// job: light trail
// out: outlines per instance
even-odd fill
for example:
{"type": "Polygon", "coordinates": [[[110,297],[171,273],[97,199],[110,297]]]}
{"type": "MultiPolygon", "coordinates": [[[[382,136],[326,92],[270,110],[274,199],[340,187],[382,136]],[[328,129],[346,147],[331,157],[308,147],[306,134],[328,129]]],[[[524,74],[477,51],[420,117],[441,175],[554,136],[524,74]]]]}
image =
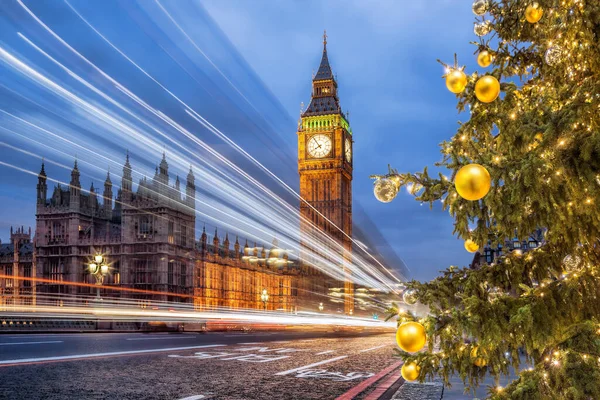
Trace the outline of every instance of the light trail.
{"type": "MultiPolygon", "coordinates": [[[[362,244],[356,241],[315,208],[275,174],[248,153],[227,136],[189,106],[136,63],[103,35],[72,6],[67,0],[64,1],[80,19],[108,44],[135,67],[154,82],[176,100],[185,107],[185,112],[209,130],[214,133],[246,158],[258,166],[289,192],[309,207],[313,211],[353,242],[363,248],[362,244]]],[[[223,73],[210,59],[181,27],[160,3],[158,0],[154,0],[169,19],[194,47],[244,99],[250,105],[258,112],[254,106],[243,94],[223,73]]],[[[402,282],[395,276],[367,251],[364,253],[381,267],[391,278],[397,282],[402,282]]],[[[251,180],[268,193],[273,193],[250,176],[245,177],[251,180]]],[[[301,216],[304,222],[310,224],[315,228],[314,224],[310,220],[306,219],[301,216]]],[[[281,202],[291,212],[295,212],[288,204],[281,202]]],[[[133,100],[141,101],[136,95],[133,100]]],[[[122,89],[120,85],[116,88],[122,89]]],[[[341,245],[339,250],[343,251],[341,245]]],[[[240,169],[238,172],[244,173],[240,169]]],[[[390,287],[393,292],[394,288],[390,287]]]]}
{"type": "MultiPolygon", "coordinates": [[[[228,200],[226,205],[210,199],[202,200],[196,197],[195,214],[212,221],[220,226],[239,232],[262,243],[268,243],[275,235],[285,247],[298,254],[302,251],[301,240],[320,253],[315,256],[316,261],[312,266],[338,280],[343,280],[348,277],[339,268],[344,263],[353,275],[349,278],[356,283],[395,293],[398,279],[363,247],[356,243],[362,254],[353,253],[349,264],[343,255],[343,249],[337,242],[318,230],[311,236],[299,237],[298,223],[302,218],[296,207],[275,194],[264,184],[174,120],[148,104],[86,58],[53,31],[19,0],[19,4],[58,42],[99,73],[100,77],[108,81],[107,90],[115,89],[133,102],[137,109],[130,108],[72,71],[23,34],[18,34],[26,43],[64,71],[66,75],[117,109],[122,114],[117,114],[95,100],[84,98],[53,80],[51,74],[43,74],[27,65],[4,49],[0,47],[0,55],[5,63],[72,106],[72,110],[63,110],[59,107],[53,112],[67,120],[67,113],[74,111],[92,125],[88,129],[96,129],[100,132],[120,132],[119,140],[123,139],[134,148],[139,148],[143,153],[154,152],[165,144],[155,140],[155,136],[172,144],[175,150],[169,152],[170,161],[184,171],[191,159],[200,181],[216,193],[215,197],[228,200]],[[215,159],[205,159],[190,142],[215,159]],[[182,135],[185,141],[177,140],[178,135],[182,135]]],[[[296,192],[227,136],[185,103],[110,42],[67,3],[82,20],[125,58],[181,104],[188,115],[270,176],[274,180],[299,198],[296,192]]],[[[20,123],[61,140],[89,155],[89,159],[100,157],[111,165],[119,165],[118,161],[85,144],[73,133],[70,138],[52,131],[13,114],[2,111],[20,123]]],[[[29,140],[40,147],[43,142],[20,135],[23,140],[29,140]]],[[[63,158],[68,152],[54,149],[63,158]]],[[[33,173],[23,168],[14,167],[20,171],[33,173]]],[[[137,176],[149,176],[138,171],[137,176]]],[[[55,131],[64,132],[61,128],[55,131]]]]}

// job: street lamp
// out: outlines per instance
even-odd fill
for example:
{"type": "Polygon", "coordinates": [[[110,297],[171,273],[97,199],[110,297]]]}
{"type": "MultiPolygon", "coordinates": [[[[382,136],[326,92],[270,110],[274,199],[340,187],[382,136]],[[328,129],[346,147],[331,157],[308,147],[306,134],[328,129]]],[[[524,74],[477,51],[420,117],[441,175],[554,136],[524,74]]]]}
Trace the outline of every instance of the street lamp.
{"type": "Polygon", "coordinates": [[[100,301],[100,287],[103,283],[104,279],[104,276],[108,274],[109,268],[106,263],[106,259],[102,254],[98,254],[94,256],[94,261],[88,265],[91,274],[95,277],[96,281],[97,288],[96,295],[96,299],[100,301]]]}
{"type": "Polygon", "coordinates": [[[267,308],[267,302],[269,298],[269,296],[267,290],[268,289],[263,289],[262,292],[261,297],[261,301],[262,301],[264,306],[264,310],[268,309],[267,308]]]}
{"type": "Polygon", "coordinates": [[[322,301],[320,304],[319,302],[319,311],[320,311],[322,312],[324,308],[322,301]]]}

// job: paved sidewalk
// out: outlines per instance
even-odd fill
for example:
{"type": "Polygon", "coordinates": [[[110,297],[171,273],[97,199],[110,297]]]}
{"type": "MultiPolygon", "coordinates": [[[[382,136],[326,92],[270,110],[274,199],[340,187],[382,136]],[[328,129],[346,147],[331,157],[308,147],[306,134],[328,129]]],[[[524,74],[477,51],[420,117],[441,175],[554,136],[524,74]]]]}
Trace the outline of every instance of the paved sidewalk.
{"type": "Polygon", "coordinates": [[[435,380],[436,381],[419,384],[421,383],[404,382],[397,392],[393,395],[392,400],[438,400],[442,399],[444,388],[441,381],[435,380]]]}

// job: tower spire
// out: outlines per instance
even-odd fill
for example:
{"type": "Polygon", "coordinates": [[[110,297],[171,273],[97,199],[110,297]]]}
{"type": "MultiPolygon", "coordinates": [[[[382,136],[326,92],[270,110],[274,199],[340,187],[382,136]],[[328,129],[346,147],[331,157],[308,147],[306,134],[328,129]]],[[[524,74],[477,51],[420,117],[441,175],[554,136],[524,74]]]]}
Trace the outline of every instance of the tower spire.
{"type": "Polygon", "coordinates": [[[324,47],[326,47],[327,41],[327,34],[325,29],[324,31],[323,37],[323,41],[324,47]]]}

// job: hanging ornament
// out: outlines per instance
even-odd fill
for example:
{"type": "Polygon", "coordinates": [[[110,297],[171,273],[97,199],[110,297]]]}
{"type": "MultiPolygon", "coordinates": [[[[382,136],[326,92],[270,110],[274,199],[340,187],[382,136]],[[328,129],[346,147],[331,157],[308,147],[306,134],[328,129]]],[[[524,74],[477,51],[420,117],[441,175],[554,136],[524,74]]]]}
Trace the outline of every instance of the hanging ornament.
{"type": "Polygon", "coordinates": [[[415,290],[409,289],[403,293],[403,300],[405,304],[410,305],[414,305],[417,301],[416,293],[415,290]]]}
{"type": "Polygon", "coordinates": [[[395,183],[391,180],[387,178],[382,178],[375,181],[374,186],[374,195],[380,202],[387,203],[391,202],[396,196],[398,192],[398,188],[395,183]]]}
{"type": "Polygon", "coordinates": [[[469,239],[467,239],[464,244],[465,249],[470,253],[474,253],[479,250],[479,246],[473,240],[469,239]]]}
{"type": "Polygon", "coordinates": [[[490,33],[492,29],[492,25],[490,21],[488,20],[482,22],[474,24],[474,32],[477,36],[481,37],[486,35],[490,33]]]}
{"type": "Polygon", "coordinates": [[[461,70],[457,68],[452,68],[449,73],[445,75],[446,85],[449,91],[456,94],[463,92],[467,84],[467,77],[465,73],[461,70]]]}
{"type": "Polygon", "coordinates": [[[398,345],[403,351],[410,352],[416,352],[420,350],[425,346],[427,337],[424,326],[417,322],[405,322],[399,326],[396,335],[396,340],[398,345]]]}
{"type": "Polygon", "coordinates": [[[542,142],[543,140],[543,134],[541,133],[537,133],[534,137],[534,141],[538,143],[538,144],[542,142]]]}
{"type": "Polygon", "coordinates": [[[486,352],[482,349],[480,351],[479,346],[474,346],[470,354],[471,359],[474,365],[481,368],[486,366],[487,365],[487,361],[484,357],[486,356],[486,352]]]}
{"type": "Polygon", "coordinates": [[[569,272],[574,270],[580,267],[582,261],[580,257],[577,255],[574,256],[568,255],[563,259],[562,264],[563,267],[565,272],[569,272]]]}
{"type": "Polygon", "coordinates": [[[480,67],[487,68],[493,61],[493,57],[492,53],[487,50],[484,50],[478,53],[477,60],[477,61],[480,67]]]}
{"type": "Polygon", "coordinates": [[[554,66],[560,63],[562,60],[563,55],[562,54],[562,50],[560,46],[553,46],[549,48],[548,48],[544,56],[545,62],[550,66],[554,66]]]}
{"type": "Polygon", "coordinates": [[[528,22],[533,24],[536,23],[542,18],[543,14],[543,10],[540,5],[536,2],[535,2],[528,5],[525,12],[525,17],[528,22]]]}
{"type": "Polygon", "coordinates": [[[491,185],[491,178],[489,173],[486,168],[478,164],[470,164],[462,167],[457,173],[455,179],[455,187],[459,195],[466,200],[475,201],[481,199],[489,192],[491,185]]]}
{"type": "Polygon", "coordinates": [[[500,91],[500,85],[497,79],[493,76],[489,75],[486,75],[480,78],[479,78],[475,86],[475,93],[478,100],[484,103],[490,103],[494,101],[499,95],[500,91]]]}
{"type": "Polygon", "coordinates": [[[488,0],[475,0],[472,5],[472,9],[474,14],[478,16],[482,16],[483,15],[487,12],[489,7],[489,3],[488,0]]]}
{"type": "Polygon", "coordinates": [[[409,382],[416,380],[419,376],[420,371],[420,367],[414,362],[410,362],[412,363],[404,363],[401,369],[401,374],[404,379],[409,382]]]}

